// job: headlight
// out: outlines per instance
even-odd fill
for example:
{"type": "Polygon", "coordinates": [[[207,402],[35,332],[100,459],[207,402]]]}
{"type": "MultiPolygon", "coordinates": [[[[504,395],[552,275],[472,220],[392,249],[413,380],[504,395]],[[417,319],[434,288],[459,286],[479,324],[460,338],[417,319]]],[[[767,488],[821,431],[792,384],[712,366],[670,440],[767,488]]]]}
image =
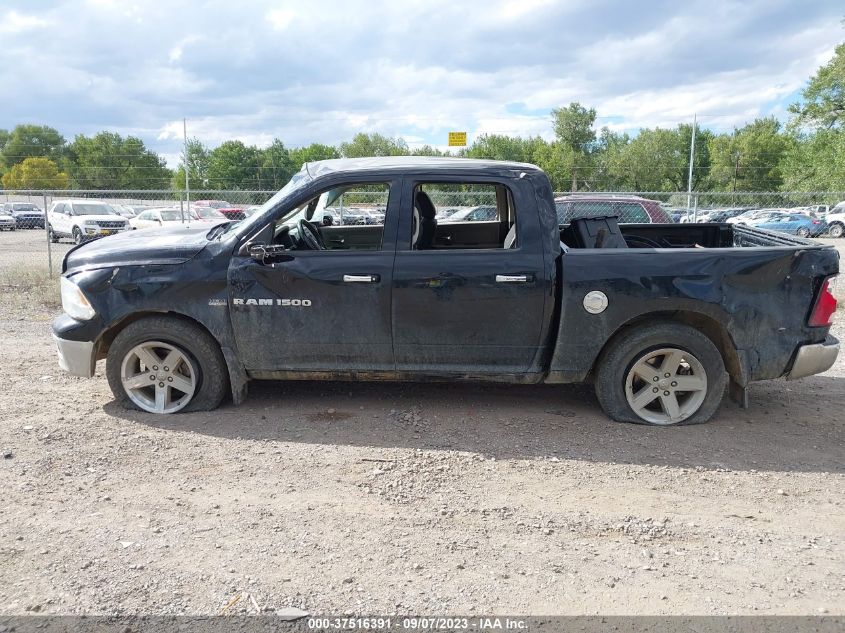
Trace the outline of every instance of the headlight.
{"type": "Polygon", "coordinates": [[[83,293],[77,285],[69,279],[65,277],[61,277],[60,284],[62,304],[63,310],[71,317],[78,320],[89,320],[95,316],[95,311],[83,293]]]}

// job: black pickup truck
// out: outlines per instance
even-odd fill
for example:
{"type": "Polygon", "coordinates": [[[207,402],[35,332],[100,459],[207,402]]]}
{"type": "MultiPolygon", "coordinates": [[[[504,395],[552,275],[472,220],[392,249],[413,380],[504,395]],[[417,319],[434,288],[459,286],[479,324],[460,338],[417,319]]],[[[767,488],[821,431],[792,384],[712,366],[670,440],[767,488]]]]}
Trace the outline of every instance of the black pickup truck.
{"type": "Polygon", "coordinates": [[[825,371],[834,363],[839,347],[828,331],[836,304],[828,284],[838,272],[837,250],[798,238],[728,224],[618,224],[613,217],[580,219],[559,227],[549,179],[530,164],[443,158],[394,157],[321,161],[307,165],[251,218],[207,228],[182,227],[125,233],[74,248],[65,257],[61,282],[64,313],[52,325],[62,367],[74,375],[92,377],[97,359],[107,359],[106,374],[115,398],[126,406],[156,413],[215,409],[228,394],[240,404],[252,379],[381,380],[465,380],[534,383],[592,382],[604,411],[615,420],[664,425],[707,421],[715,412],[726,391],[747,406],[746,387],[751,381],[801,377],[825,371]],[[352,226],[319,221],[328,207],[386,208],[384,224],[352,226]],[[494,205],[493,220],[438,223],[438,208],[467,208],[494,205]]]}

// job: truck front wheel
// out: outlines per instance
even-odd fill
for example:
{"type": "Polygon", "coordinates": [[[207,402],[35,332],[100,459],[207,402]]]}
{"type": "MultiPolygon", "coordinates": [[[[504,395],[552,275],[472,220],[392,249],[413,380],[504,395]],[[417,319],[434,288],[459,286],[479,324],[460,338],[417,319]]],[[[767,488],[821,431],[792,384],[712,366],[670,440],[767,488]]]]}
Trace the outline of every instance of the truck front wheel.
{"type": "Polygon", "coordinates": [[[606,414],[617,421],[665,426],[669,425],[703,423],[710,419],[718,408],[724,395],[728,379],[720,352],[709,338],[690,326],[669,322],[659,322],[629,331],[616,338],[601,356],[595,376],[595,388],[598,399],[606,414]]]}
{"type": "Polygon", "coordinates": [[[167,316],[143,318],[130,324],[116,336],[109,349],[106,370],[109,385],[117,401],[124,407],[163,414],[185,411],[211,410],[217,407],[226,395],[228,384],[227,369],[219,345],[205,330],[186,320],[167,316]]]}

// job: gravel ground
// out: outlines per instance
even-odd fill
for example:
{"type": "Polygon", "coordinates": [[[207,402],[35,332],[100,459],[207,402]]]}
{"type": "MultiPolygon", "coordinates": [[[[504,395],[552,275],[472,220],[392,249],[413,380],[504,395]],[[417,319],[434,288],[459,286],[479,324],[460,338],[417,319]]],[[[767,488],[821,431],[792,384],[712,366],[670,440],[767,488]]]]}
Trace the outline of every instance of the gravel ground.
{"type": "MultiPolygon", "coordinates": [[[[207,413],[159,417],[121,409],[113,402],[100,364],[96,379],[76,379],[59,373],[49,331],[52,311],[34,306],[26,310],[0,305],[0,336],[7,373],[0,410],[0,614],[239,614],[295,607],[314,613],[737,614],[845,614],[845,415],[845,360],[825,374],[792,383],[777,381],[753,384],[748,411],[726,401],[711,424],[667,429],[618,424],[606,420],[588,387],[297,383],[253,383],[247,404],[207,413]]],[[[19,263],[33,232],[0,236],[0,269],[19,263]]],[[[845,337],[843,312],[834,333],[845,337]]]]}

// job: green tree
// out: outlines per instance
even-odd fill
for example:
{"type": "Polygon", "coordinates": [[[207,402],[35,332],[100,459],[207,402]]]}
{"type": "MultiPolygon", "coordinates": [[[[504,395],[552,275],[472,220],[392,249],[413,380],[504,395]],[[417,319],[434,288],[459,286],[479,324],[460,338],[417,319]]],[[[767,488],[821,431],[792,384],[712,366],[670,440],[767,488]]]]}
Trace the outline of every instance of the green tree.
{"type": "Polygon", "coordinates": [[[414,156],[448,156],[449,154],[427,144],[411,150],[410,154],[414,156]]]}
{"type": "Polygon", "coordinates": [[[546,173],[550,180],[554,191],[565,191],[571,184],[575,173],[576,155],[572,148],[558,141],[538,146],[533,156],[533,162],[539,166],[546,173]]]}
{"type": "Polygon", "coordinates": [[[845,43],[841,43],[836,47],[834,56],[828,63],[821,67],[811,79],[802,93],[803,103],[792,104],[789,109],[795,116],[793,123],[800,126],[807,126],[818,129],[845,128],[845,43]]]}
{"type": "Polygon", "coordinates": [[[346,158],[357,157],[385,156],[408,155],[409,153],[407,143],[401,138],[392,138],[376,133],[367,134],[365,133],[357,133],[350,142],[346,142],[341,144],[339,149],[341,154],[346,158]]]}
{"type": "Polygon", "coordinates": [[[259,189],[279,189],[287,183],[295,172],[290,153],[281,140],[275,138],[269,147],[258,150],[259,172],[259,189]]]}
{"type": "Polygon", "coordinates": [[[659,128],[651,129],[645,128],[640,130],[638,135],[622,146],[609,159],[610,172],[616,175],[621,188],[631,191],[660,191],[668,189],[679,189],[678,184],[674,177],[678,164],[685,164],[683,149],[677,131],[659,128]]]}
{"type": "Polygon", "coordinates": [[[30,157],[44,157],[52,159],[55,163],[60,164],[64,155],[65,139],[58,131],[51,127],[28,124],[22,124],[15,127],[12,131],[7,133],[0,154],[4,169],[8,169],[30,157]]]}
{"type": "Polygon", "coordinates": [[[109,132],[101,132],[91,137],[78,135],[68,149],[70,173],[73,186],[82,189],[104,189],[108,190],[131,189],[163,189],[168,187],[171,182],[172,175],[164,160],[154,152],[147,150],[142,140],[131,136],[124,138],[120,134],[109,132]]]}
{"type": "Polygon", "coordinates": [[[732,135],[721,135],[711,138],[708,144],[712,163],[710,170],[710,184],[713,189],[724,191],[774,191],[780,189],[783,184],[782,163],[793,141],[781,131],[781,123],[772,117],[758,119],[742,128],[736,129],[732,135]]]}
{"type": "Polygon", "coordinates": [[[39,157],[30,157],[21,162],[14,165],[2,178],[3,187],[8,190],[15,189],[21,190],[26,189],[30,190],[51,189],[66,189],[70,180],[66,173],[60,172],[56,163],[47,158],[39,157]]]}
{"type": "MultiPolygon", "coordinates": [[[[208,171],[210,151],[200,140],[193,138],[187,140],[187,157],[189,168],[188,174],[190,188],[200,190],[208,187],[208,171]]],[[[182,160],[173,175],[172,182],[173,189],[180,191],[185,190],[185,157],[183,152],[182,160]]]]}
{"type": "Polygon", "coordinates": [[[577,102],[572,102],[565,108],[555,108],[552,112],[554,130],[557,140],[564,148],[568,149],[572,159],[571,184],[572,191],[576,191],[578,186],[579,169],[583,175],[589,170],[588,162],[596,137],[593,127],[596,117],[596,112],[594,108],[587,109],[577,102]]]}
{"type": "Polygon", "coordinates": [[[619,157],[631,140],[627,133],[618,133],[611,131],[608,127],[603,127],[599,134],[594,155],[594,171],[592,180],[593,188],[602,191],[617,191],[632,188],[620,174],[618,168],[619,157]]]}
{"type": "Polygon", "coordinates": [[[209,188],[223,190],[239,189],[244,190],[259,189],[260,172],[259,151],[255,146],[248,146],[238,140],[225,142],[210,152],[209,158],[208,175],[209,188]]]}
{"type": "Polygon", "coordinates": [[[300,170],[305,163],[331,159],[336,159],[341,157],[340,153],[335,147],[316,143],[309,145],[309,146],[291,149],[289,153],[292,167],[295,172],[300,170]]]}
{"type": "Polygon", "coordinates": [[[466,153],[467,157],[524,162],[534,162],[538,151],[548,143],[538,136],[526,138],[494,134],[483,134],[475,140],[466,153]]]}
{"type": "Polygon", "coordinates": [[[783,178],[783,189],[789,191],[845,191],[845,129],[823,129],[810,134],[802,134],[794,136],[786,151],[782,162],[783,178]]]}

